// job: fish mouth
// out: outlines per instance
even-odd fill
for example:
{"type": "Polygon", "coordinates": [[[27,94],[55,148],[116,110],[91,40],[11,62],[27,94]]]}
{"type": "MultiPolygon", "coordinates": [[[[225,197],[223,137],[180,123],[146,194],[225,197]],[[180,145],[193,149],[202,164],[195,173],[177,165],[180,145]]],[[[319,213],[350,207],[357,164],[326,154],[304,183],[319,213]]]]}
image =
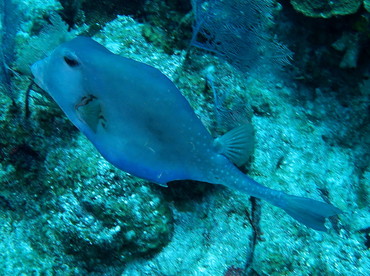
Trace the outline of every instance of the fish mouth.
{"type": "Polygon", "coordinates": [[[34,63],[31,67],[31,71],[34,77],[34,80],[36,84],[44,90],[47,91],[47,87],[45,83],[45,68],[48,60],[47,59],[49,58],[45,58],[34,63]]]}

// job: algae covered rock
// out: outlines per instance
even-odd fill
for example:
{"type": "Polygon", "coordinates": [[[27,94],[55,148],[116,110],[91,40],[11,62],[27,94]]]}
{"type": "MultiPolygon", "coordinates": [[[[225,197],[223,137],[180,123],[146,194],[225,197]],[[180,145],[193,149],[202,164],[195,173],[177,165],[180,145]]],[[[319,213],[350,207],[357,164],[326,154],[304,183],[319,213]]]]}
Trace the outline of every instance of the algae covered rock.
{"type": "Polygon", "coordinates": [[[364,6],[367,11],[370,12],[370,0],[364,0],[364,6]]]}
{"type": "Polygon", "coordinates": [[[138,183],[131,183],[124,187],[110,183],[109,187],[104,184],[98,185],[95,190],[90,188],[80,194],[66,194],[60,197],[56,203],[59,207],[59,212],[54,215],[50,225],[57,231],[57,235],[68,253],[74,255],[80,259],[87,259],[109,261],[113,259],[125,262],[131,258],[140,255],[146,255],[153,251],[158,250],[168,242],[172,231],[172,216],[167,204],[161,198],[160,194],[153,191],[142,182],[138,183]]]}
{"type": "Polygon", "coordinates": [[[294,9],[302,13],[307,16],[311,17],[315,17],[328,18],[335,16],[346,15],[355,13],[361,5],[362,1],[360,0],[336,0],[332,1],[328,0],[291,0],[291,4],[293,5],[294,9]]]}

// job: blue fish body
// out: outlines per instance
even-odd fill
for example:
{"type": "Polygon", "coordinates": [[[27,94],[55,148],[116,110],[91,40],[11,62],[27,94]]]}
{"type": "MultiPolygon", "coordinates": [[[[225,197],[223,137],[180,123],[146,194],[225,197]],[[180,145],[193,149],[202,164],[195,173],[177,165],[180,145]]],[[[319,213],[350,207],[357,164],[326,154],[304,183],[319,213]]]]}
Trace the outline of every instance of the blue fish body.
{"type": "MultiPolygon", "coordinates": [[[[231,145],[231,154],[223,152],[197,117],[188,102],[170,80],[158,70],[145,64],[113,54],[101,45],[89,38],[78,37],[57,47],[50,56],[35,63],[31,68],[37,84],[51,95],[72,122],[95,146],[105,159],[120,169],[142,178],[163,185],[174,180],[194,180],[224,185],[266,200],[283,209],[294,218],[312,228],[324,231],[325,218],[341,212],[332,205],[305,198],[292,196],[268,188],[259,184],[241,172],[237,168],[227,157],[239,154],[240,149],[231,145]]],[[[227,141],[231,144],[239,139],[226,137],[220,141],[227,141]]],[[[242,128],[232,133],[243,138],[242,128]]]]}

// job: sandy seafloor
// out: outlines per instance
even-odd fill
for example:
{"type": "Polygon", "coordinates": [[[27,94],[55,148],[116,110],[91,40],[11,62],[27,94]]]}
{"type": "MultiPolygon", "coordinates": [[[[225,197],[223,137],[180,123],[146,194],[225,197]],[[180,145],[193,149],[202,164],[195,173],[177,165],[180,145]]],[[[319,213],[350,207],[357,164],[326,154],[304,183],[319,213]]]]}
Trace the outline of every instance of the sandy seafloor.
{"type": "MultiPolygon", "coordinates": [[[[175,50],[170,55],[143,37],[143,25],[131,17],[121,15],[106,25],[92,37],[113,52],[151,65],[159,69],[175,83],[189,101],[204,124],[211,130],[213,123],[213,92],[204,89],[206,72],[212,71],[218,88],[229,92],[229,102],[243,99],[253,110],[251,121],[255,129],[256,143],[253,157],[245,169],[250,176],[261,184],[292,194],[330,202],[344,211],[338,218],[327,222],[328,233],[309,229],[293,220],[281,210],[263,201],[258,201],[255,222],[258,228],[256,242],[252,247],[254,231],[248,216],[252,211],[249,196],[224,187],[198,183],[172,184],[170,188],[163,188],[120,172],[103,159],[84,136],[77,131],[52,101],[31,90],[31,116],[25,123],[24,114],[24,101],[30,75],[23,69],[12,77],[16,109],[6,94],[0,94],[0,134],[0,275],[244,275],[370,275],[369,231],[370,223],[370,188],[369,145],[369,81],[354,83],[357,92],[344,103],[335,91],[321,90],[319,82],[315,88],[296,83],[295,79],[272,72],[251,73],[247,77],[221,59],[201,51],[186,58],[187,50],[175,50]],[[313,90],[315,97],[301,96],[313,90]],[[357,126],[357,121],[363,122],[363,128],[357,126]]],[[[33,22],[62,7],[56,2],[21,1],[20,8],[27,16],[16,36],[17,66],[22,67],[22,52],[35,45],[30,35],[33,22]]],[[[62,26],[65,38],[72,37],[84,31],[81,25],[78,30],[68,31],[62,26]]]]}

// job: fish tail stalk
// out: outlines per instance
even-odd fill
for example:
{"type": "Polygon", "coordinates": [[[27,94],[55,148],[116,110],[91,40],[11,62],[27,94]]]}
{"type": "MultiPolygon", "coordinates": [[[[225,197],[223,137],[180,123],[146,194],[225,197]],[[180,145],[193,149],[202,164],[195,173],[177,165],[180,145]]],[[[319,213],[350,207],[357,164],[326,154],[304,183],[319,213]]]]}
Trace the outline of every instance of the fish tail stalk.
{"type": "Polygon", "coordinates": [[[248,178],[248,182],[244,187],[240,186],[236,189],[246,192],[251,195],[261,199],[263,199],[276,206],[282,209],[294,219],[310,228],[320,231],[326,231],[325,224],[326,218],[342,213],[342,211],[330,204],[307,198],[285,194],[284,192],[273,190],[259,184],[252,179],[248,178]]]}

